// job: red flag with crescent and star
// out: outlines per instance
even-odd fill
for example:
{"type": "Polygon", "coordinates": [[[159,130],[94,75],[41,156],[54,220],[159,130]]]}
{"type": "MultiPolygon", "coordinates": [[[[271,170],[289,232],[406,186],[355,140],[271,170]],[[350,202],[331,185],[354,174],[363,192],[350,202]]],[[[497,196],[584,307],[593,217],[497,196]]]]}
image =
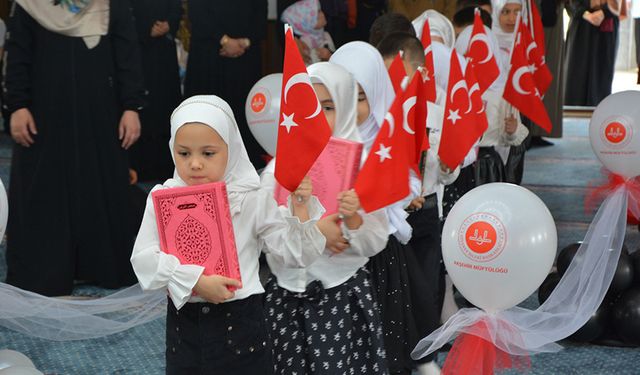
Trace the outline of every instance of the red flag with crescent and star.
{"type": "Polygon", "coordinates": [[[425,92],[427,101],[435,103],[437,94],[436,89],[435,72],[432,48],[430,28],[428,17],[426,17],[423,26],[421,38],[421,42],[424,49],[425,59],[424,66],[425,72],[424,77],[425,92]]]}
{"type": "Polygon", "coordinates": [[[526,57],[532,71],[535,84],[542,97],[544,95],[551,84],[553,79],[552,73],[546,64],[544,55],[534,39],[531,36],[528,29],[524,23],[521,23],[519,32],[521,36],[521,40],[524,46],[526,57]]]}
{"type": "Polygon", "coordinates": [[[398,52],[396,56],[389,67],[388,72],[396,96],[401,94],[403,90],[402,85],[403,82],[407,76],[402,57],[402,52],[398,52]]]}
{"type": "Polygon", "coordinates": [[[524,40],[522,31],[528,32],[522,25],[522,21],[520,21],[517,29],[518,31],[514,41],[512,52],[508,77],[503,94],[503,98],[531,120],[546,131],[551,133],[552,125],[538,89],[536,86],[526,55],[524,40]]]}
{"type": "Polygon", "coordinates": [[[445,108],[445,118],[443,124],[440,144],[438,152],[441,161],[452,170],[460,165],[471,148],[487,128],[487,122],[482,101],[479,95],[479,87],[471,67],[467,64],[467,79],[463,76],[457,54],[454,49],[451,55],[450,70],[445,108]],[[479,116],[485,116],[484,121],[479,121],[479,116]]]}
{"type": "Polygon", "coordinates": [[[412,131],[405,120],[403,107],[410,111],[410,105],[405,105],[405,94],[396,96],[373,143],[365,162],[357,177],[354,187],[358,195],[362,208],[367,212],[371,212],[394,203],[406,197],[409,193],[409,169],[412,164],[410,157],[415,149],[412,131]]]}
{"type": "Polygon", "coordinates": [[[480,16],[480,10],[476,7],[473,27],[466,55],[472,65],[480,90],[480,94],[484,93],[498,77],[500,73],[499,67],[493,51],[490,48],[484,25],[480,16]]]}
{"type": "Polygon", "coordinates": [[[530,23],[529,25],[531,32],[532,37],[540,51],[540,54],[544,57],[546,54],[544,27],[539,12],[537,5],[534,1],[528,0],[528,8],[530,11],[530,18],[529,16],[530,23]]]}
{"type": "Polygon", "coordinates": [[[275,178],[284,187],[290,191],[296,190],[302,180],[308,172],[329,141],[332,133],[319,103],[303,61],[293,37],[292,29],[285,25],[285,51],[283,73],[283,81],[276,153],[277,162],[275,168],[275,178]]]}

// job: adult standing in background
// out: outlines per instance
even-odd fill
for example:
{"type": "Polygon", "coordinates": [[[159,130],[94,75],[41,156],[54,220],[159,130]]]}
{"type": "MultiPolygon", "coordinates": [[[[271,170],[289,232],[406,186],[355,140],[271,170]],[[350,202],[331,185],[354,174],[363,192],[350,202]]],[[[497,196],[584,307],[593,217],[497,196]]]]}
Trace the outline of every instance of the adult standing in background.
{"type": "Polygon", "coordinates": [[[432,9],[444,15],[451,21],[456,11],[456,0],[388,0],[389,11],[403,14],[411,20],[415,19],[428,9],[432,9]]]}
{"type": "Polygon", "coordinates": [[[174,169],[170,154],[165,151],[170,137],[170,126],[169,119],[172,112],[179,103],[181,98],[180,81],[175,39],[182,14],[181,0],[132,0],[132,7],[139,39],[146,94],[146,107],[140,114],[142,126],[144,130],[139,140],[130,150],[131,167],[136,171],[140,181],[158,180],[163,181],[171,177],[174,169]]]}
{"type": "Polygon", "coordinates": [[[246,99],[252,87],[261,77],[261,42],[266,32],[267,12],[267,0],[237,0],[225,2],[206,0],[188,0],[188,15],[191,25],[191,35],[184,94],[188,97],[201,94],[216,95],[227,101],[231,107],[237,120],[244,143],[252,163],[258,169],[266,164],[262,158],[266,153],[251,134],[246,121],[244,108],[246,99]]]}
{"type": "Polygon", "coordinates": [[[7,282],[20,288],[50,296],[71,294],[75,280],[84,280],[106,288],[116,288],[135,283],[135,278],[129,260],[133,244],[127,203],[129,178],[126,151],[139,137],[140,125],[137,111],[142,107],[142,78],[138,42],[128,0],[61,0],[56,2],[37,0],[17,0],[9,21],[5,85],[7,106],[11,114],[11,134],[16,143],[13,148],[10,185],[7,255],[8,273],[7,282]]]}
{"type": "Polygon", "coordinates": [[[567,5],[567,9],[571,18],[567,35],[565,75],[566,81],[572,83],[565,86],[565,104],[577,106],[596,106],[602,99],[611,94],[618,40],[619,15],[623,5],[622,0],[570,0],[567,5]]]}

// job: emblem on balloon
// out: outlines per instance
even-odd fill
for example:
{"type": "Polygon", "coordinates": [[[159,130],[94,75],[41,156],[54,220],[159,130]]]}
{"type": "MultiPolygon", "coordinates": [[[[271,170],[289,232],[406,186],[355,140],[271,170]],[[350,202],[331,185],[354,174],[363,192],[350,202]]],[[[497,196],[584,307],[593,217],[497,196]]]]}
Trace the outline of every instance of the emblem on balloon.
{"type": "Polygon", "coordinates": [[[280,105],[280,96],[282,84],[282,73],[278,73],[268,75],[262,78],[254,85],[246,99],[245,108],[245,113],[249,129],[254,137],[258,142],[270,155],[274,156],[277,142],[277,132],[279,119],[280,105]]]}

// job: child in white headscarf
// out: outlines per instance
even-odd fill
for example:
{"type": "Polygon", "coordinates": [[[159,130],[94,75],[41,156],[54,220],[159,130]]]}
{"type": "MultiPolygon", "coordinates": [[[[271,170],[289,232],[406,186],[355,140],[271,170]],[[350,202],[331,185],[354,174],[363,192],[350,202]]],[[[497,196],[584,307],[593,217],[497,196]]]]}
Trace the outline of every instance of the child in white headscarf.
{"type": "MultiPolygon", "coordinates": [[[[404,199],[385,208],[389,218],[388,241],[386,248],[370,260],[367,265],[370,270],[376,298],[380,306],[389,371],[393,373],[410,373],[414,365],[410,353],[418,340],[411,302],[411,287],[409,279],[409,273],[419,274],[422,272],[411,251],[406,251],[412,230],[406,219],[408,215],[405,210],[413,200],[420,195],[421,183],[414,175],[408,183],[411,193],[404,199]]],[[[365,144],[365,155],[369,152],[387,112],[395,96],[391,82],[380,53],[372,46],[363,42],[351,42],[340,47],[333,55],[330,61],[342,66],[354,76],[363,94],[359,99],[358,131],[365,144]]]]}
{"type": "Polygon", "coordinates": [[[242,283],[219,275],[204,276],[202,266],[181,263],[175,256],[162,252],[160,248],[153,203],[150,195],[131,258],[131,263],[143,289],[168,289],[168,296],[166,358],[168,374],[201,373],[218,372],[226,374],[267,374],[273,372],[271,351],[264,319],[262,300],[263,289],[258,278],[260,248],[284,264],[293,267],[303,267],[312,263],[324,250],[325,238],[316,226],[316,220],[325,210],[311,194],[310,183],[304,181],[294,193],[292,213],[282,213],[270,193],[260,188],[259,178],[249,159],[232,112],[227,103],[215,96],[194,96],[181,103],[172,114],[170,147],[176,168],[173,177],[153,190],[221,181],[225,181],[239,261],[242,283]],[[229,291],[228,286],[239,288],[234,292],[229,291]]]}
{"type": "MultiPolygon", "coordinates": [[[[522,0],[492,0],[492,32],[497,40],[500,52],[495,54],[502,71],[499,78],[486,94],[495,98],[487,101],[495,103],[492,110],[487,104],[487,112],[490,128],[487,132],[485,145],[493,145],[504,164],[504,177],[501,181],[519,184],[522,179],[526,146],[524,142],[529,133],[528,128],[523,123],[518,110],[506,102],[502,97],[504,87],[508,74],[510,62],[511,49],[515,38],[517,17],[522,9],[522,0]],[[490,131],[492,123],[505,124],[505,132],[491,135],[490,131]]],[[[491,178],[481,178],[479,183],[494,182],[491,178]]]]}
{"type": "MultiPolygon", "coordinates": [[[[387,239],[387,218],[383,209],[366,214],[359,207],[357,195],[354,191],[346,191],[336,198],[340,199],[339,212],[345,217],[342,226],[338,222],[338,214],[329,215],[319,221],[318,226],[323,227],[323,232],[340,238],[338,245],[329,245],[321,257],[308,267],[301,269],[294,269],[283,264],[278,258],[267,255],[267,261],[274,276],[267,281],[265,307],[274,347],[276,374],[327,374],[356,372],[370,374],[386,374],[387,370],[380,319],[369,281],[370,275],[366,265],[370,257],[375,255],[385,247],[387,239]]],[[[361,143],[356,125],[357,117],[357,85],[349,73],[337,64],[322,62],[309,66],[308,73],[329,124],[333,130],[333,137],[361,143]]],[[[267,189],[274,189],[273,160],[262,173],[262,184],[267,189]]]]}
{"type": "Polygon", "coordinates": [[[328,60],[335,49],[334,43],[329,33],[323,30],[327,23],[326,17],[321,8],[318,0],[300,0],[286,8],[281,17],[282,22],[290,24],[293,28],[294,33],[309,47],[311,63],[328,60]]]}

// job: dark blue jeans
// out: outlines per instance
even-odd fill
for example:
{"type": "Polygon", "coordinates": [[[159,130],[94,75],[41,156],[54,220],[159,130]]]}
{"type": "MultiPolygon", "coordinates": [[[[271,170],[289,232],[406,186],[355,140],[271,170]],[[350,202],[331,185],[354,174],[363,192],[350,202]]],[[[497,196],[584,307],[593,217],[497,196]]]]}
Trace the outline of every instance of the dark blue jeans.
{"type": "Polygon", "coordinates": [[[264,316],[262,295],[254,295],[245,299],[221,304],[201,303],[188,303],[178,311],[170,300],[168,304],[166,330],[166,374],[219,374],[223,375],[272,374],[273,369],[271,343],[267,335],[264,316]]]}

